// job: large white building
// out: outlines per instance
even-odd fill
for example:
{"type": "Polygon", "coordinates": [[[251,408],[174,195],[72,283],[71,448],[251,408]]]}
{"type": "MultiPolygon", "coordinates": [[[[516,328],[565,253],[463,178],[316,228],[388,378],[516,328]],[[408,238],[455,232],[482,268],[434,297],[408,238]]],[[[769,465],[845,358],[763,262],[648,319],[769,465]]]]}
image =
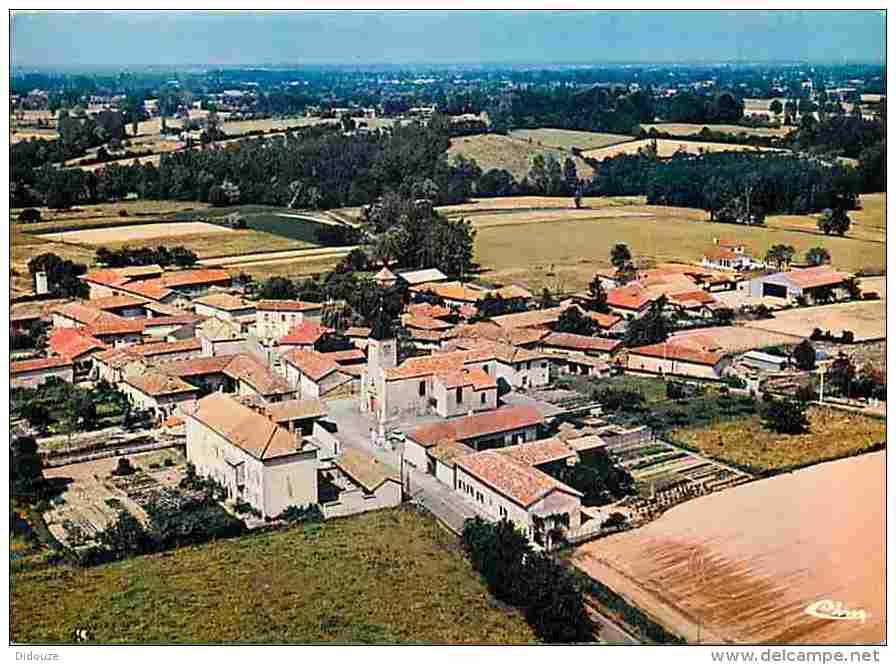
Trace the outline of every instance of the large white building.
{"type": "Polygon", "coordinates": [[[323,305],[319,303],[314,303],[295,300],[261,300],[256,303],[256,335],[262,339],[273,339],[285,336],[295,327],[306,322],[319,324],[323,311],[323,305]]]}
{"type": "Polygon", "coordinates": [[[318,503],[318,446],[299,432],[289,432],[264,413],[255,410],[224,394],[213,393],[198,401],[196,409],[186,416],[186,448],[188,460],[195,465],[198,474],[212,479],[224,486],[231,500],[247,502],[266,517],[275,517],[291,506],[302,506],[318,503]]]}

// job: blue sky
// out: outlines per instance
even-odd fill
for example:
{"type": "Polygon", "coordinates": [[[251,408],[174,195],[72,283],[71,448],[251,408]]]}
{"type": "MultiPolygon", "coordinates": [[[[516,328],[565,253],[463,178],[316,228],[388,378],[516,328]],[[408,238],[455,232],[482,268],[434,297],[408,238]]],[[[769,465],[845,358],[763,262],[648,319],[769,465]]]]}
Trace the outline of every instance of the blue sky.
{"type": "Polygon", "coordinates": [[[170,11],[14,13],[11,22],[11,64],[24,67],[152,64],[157,65],[211,64],[216,65],[290,64],[522,63],[677,62],[761,61],[882,62],[885,57],[885,15],[879,11],[516,11],[398,11],[322,11],[249,13],[239,12],[174,12],[170,11]]]}

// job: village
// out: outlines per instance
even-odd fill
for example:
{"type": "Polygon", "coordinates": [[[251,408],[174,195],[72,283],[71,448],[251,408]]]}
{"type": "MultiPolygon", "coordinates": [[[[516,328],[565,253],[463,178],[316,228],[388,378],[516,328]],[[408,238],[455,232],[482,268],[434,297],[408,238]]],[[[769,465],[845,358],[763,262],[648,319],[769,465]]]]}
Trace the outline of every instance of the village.
{"type": "MultiPolygon", "coordinates": [[[[597,273],[594,286],[606,303],[595,312],[593,292],[574,293],[554,306],[538,309],[534,295],[513,283],[494,289],[450,279],[436,268],[394,273],[385,265],[372,277],[381,289],[401,291],[405,308],[396,321],[381,312],[372,326],[326,327],[338,303],[248,299],[226,270],[217,269],[165,270],[158,266],[91,270],[79,278],[89,287],[89,299],[13,307],[10,324],[23,330],[39,319],[48,325],[46,354],[11,361],[11,388],[41,391],[60,382],[91,388],[101,384],[121,392],[141,419],[136,426],[104,428],[99,434],[54,435],[33,416],[20,418],[18,428],[35,435],[49,473],[73,463],[111,470],[106,460],[166,459],[138,472],[149,483],[172,487],[186,469],[221,486],[223,507],[262,527],[291,510],[318,506],[325,520],[416,501],[459,534],[466,518],[511,519],[538,546],[547,550],[646,522],[680,501],[751,480],[755,475],[673,447],[657,431],[607,410],[599,395],[574,391],[575,382],[608,383],[631,377],[692,392],[708,385],[720,395],[786,394],[803,386],[816,402],[859,413],[883,413],[881,401],[811,393],[839,355],[810,345],[813,330],[852,342],[873,341],[884,335],[866,326],[850,331],[836,301],[877,302],[886,295],[883,279],[865,279],[825,266],[770,270],[741,244],[717,238],[698,265],[673,265],[638,271],[622,284],[621,270],[597,273]],[[638,490],[597,497],[563,481],[575,465],[631,475],[638,490]],[[649,319],[660,299],[682,329],[657,344],[623,344],[628,329],[649,319]],[[482,317],[479,304],[492,297],[515,303],[515,313],[482,317]],[[737,325],[720,325],[719,311],[757,311],[765,315],[737,325]],[[564,332],[562,322],[584,319],[591,334],[564,332]],[[786,325],[790,312],[800,312],[803,326],[786,325]],[[803,345],[815,354],[807,361],[794,351],[803,345]]],[[[60,542],[84,547],[114,520],[122,489],[101,472],[71,483],[63,495],[66,504],[47,520],[60,542]]],[[[46,289],[46,274],[35,275],[35,286],[46,289]]]]}

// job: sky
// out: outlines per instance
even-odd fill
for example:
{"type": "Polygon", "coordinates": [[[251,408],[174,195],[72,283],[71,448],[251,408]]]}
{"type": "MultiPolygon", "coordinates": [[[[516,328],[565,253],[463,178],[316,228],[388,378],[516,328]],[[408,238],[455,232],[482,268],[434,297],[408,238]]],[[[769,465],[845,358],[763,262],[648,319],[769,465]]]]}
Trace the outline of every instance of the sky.
{"type": "Polygon", "coordinates": [[[885,58],[885,14],[880,11],[657,11],[426,11],[182,12],[148,11],[14,13],[11,19],[11,64],[19,67],[160,65],[165,66],[193,65],[334,64],[457,64],[480,63],[509,64],[763,61],[856,62],[883,62],[885,58]]]}

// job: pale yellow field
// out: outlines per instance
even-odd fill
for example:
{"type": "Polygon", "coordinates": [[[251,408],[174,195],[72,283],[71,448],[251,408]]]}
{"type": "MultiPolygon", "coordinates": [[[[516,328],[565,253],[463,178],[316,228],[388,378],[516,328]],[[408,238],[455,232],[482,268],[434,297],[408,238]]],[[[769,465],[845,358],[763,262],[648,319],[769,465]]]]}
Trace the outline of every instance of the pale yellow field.
{"type": "Polygon", "coordinates": [[[628,135],[557,129],[546,128],[537,129],[517,129],[510,132],[511,137],[516,138],[539,145],[567,150],[574,146],[582,150],[598,148],[633,140],[634,138],[628,135]]]}
{"type": "Polygon", "coordinates": [[[512,173],[515,179],[520,180],[527,175],[531,168],[532,160],[536,154],[553,155],[562,164],[567,157],[572,157],[576,164],[578,177],[591,177],[592,169],[582,160],[565,151],[554,148],[544,147],[515,138],[491,134],[456,138],[451,140],[451,145],[447,153],[449,158],[462,153],[465,157],[474,159],[484,172],[490,169],[504,169],[512,173]]]}
{"type": "Polygon", "coordinates": [[[790,334],[807,336],[816,328],[830,332],[834,335],[841,335],[844,330],[852,330],[856,342],[886,338],[886,300],[876,301],[861,301],[814,307],[794,309],[775,313],[774,318],[750,322],[746,326],[761,329],[790,334]]]}
{"type": "MultiPolygon", "coordinates": [[[[448,216],[468,216],[493,213],[499,211],[512,212],[530,210],[576,210],[572,197],[520,196],[509,197],[473,199],[461,204],[442,206],[438,208],[439,213],[448,216]]],[[[583,208],[597,209],[633,205],[644,205],[647,197],[641,196],[630,197],[583,197],[582,202],[583,208]]],[[[358,209],[344,209],[340,211],[351,215],[358,209]]]]}
{"type": "Polygon", "coordinates": [[[207,233],[231,233],[232,229],[205,222],[178,222],[176,223],[162,223],[140,224],[107,228],[87,229],[40,234],[45,238],[59,242],[80,243],[99,246],[109,243],[124,243],[161,238],[175,238],[179,236],[207,233]]]}
{"type": "Polygon", "coordinates": [[[642,129],[649,132],[651,128],[655,128],[658,132],[665,132],[677,136],[698,135],[705,126],[711,131],[735,134],[745,133],[749,136],[768,137],[783,137],[793,129],[788,127],[768,128],[754,128],[737,125],[717,124],[706,125],[679,123],[655,123],[641,125],[642,129]]]}
{"type": "MultiPolygon", "coordinates": [[[[670,157],[680,150],[693,154],[704,152],[756,151],[765,150],[773,150],[768,148],[757,148],[752,146],[698,141],[667,139],[656,139],[658,157],[664,158],[670,157]]],[[[646,150],[652,143],[654,139],[643,139],[587,151],[582,154],[586,157],[599,160],[624,154],[632,155],[637,154],[639,150],[646,150]]]]}

